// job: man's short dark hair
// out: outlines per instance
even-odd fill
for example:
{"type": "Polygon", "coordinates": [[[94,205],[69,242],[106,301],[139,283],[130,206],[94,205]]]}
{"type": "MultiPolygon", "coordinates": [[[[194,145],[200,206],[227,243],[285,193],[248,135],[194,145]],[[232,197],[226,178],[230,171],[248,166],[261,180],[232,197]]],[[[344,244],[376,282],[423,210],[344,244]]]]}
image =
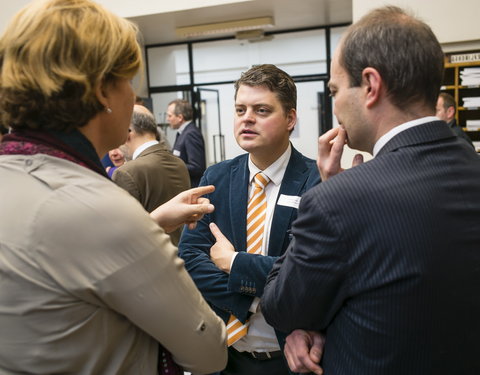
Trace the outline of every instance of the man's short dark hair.
{"type": "Polygon", "coordinates": [[[149,114],[140,112],[134,111],[132,115],[131,125],[132,125],[134,131],[140,135],[149,134],[153,134],[151,135],[157,136],[157,125],[155,120],[153,116],[149,114]]]}
{"type": "Polygon", "coordinates": [[[388,94],[393,104],[401,109],[410,104],[419,102],[435,108],[444,70],[444,55],[437,39],[428,25],[395,6],[388,6],[372,11],[350,27],[342,41],[339,63],[348,73],[352,87],[359,87],[362,82],[362,72],[366,67],[371,67],[377,70],[385,83],[388,94]]]}
{"type": "Polygon", "coordinates": [[[439,95],[443,100],[443,107],[445,111],[450,107],[453,107],[455,111],[456,109],[456,104],[455,100],[453,96],[447,93],[443,92],[442,91],[439,95]]]}
{"type": "Polygon", "coordinates": [[[235,89],[235,100],[239,87],[242,85],[253,87],[262,86],[275,93],[286,115],[292,109],[296,109],[297,103],[297,91],[296,86],[292,78],[285,72],[274,65],[270,64],[263,64],[261,65],[255,65],[247,71],[242,74],[239,80],[236,81],[234,85],[235,89]]]}
{"type": "Polygon", "coordinates": [[[193,110],[192,106],[188,101],[180,99],[177,99],[170,102],[169,105],[174,104],[174,114],[177,116],[182,115],[185,121],[191,121],[193,118],[193,110]]]}

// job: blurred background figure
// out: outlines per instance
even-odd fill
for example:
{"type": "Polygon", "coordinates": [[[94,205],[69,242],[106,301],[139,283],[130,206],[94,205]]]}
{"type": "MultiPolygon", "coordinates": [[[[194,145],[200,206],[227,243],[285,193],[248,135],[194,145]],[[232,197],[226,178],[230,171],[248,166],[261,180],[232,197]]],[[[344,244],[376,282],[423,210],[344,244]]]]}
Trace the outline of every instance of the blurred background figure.
{"type": "Polygon", "coordinates": [[[436,116],[441,120],[445,121],[451,130],[459,137],[463,139],[469,143],[474,149],[474,146],[471,140],[461,127],[457,125],[455,117],[456,111],[456,106],[455,99],[450,94],[442,92],[439,96],[437,101],[436,108],[436,116]]]}
{"type": "Polygon", "coordinates": [[[112,178],[112,176],[115,170],[126,162],[124,151],[121,150],[125,146],[121,146],[119,147],[109,151],[108,154],[109,159],[110,159],[113,164],[113,166],[108,166],[106,167],[106,171],[109,177],[112,178]]]}
{"type": "Polygon", "coordinates": [[[148,214],[131,196],[109,180],[99,158],[126,141],[132,114],[135,94],[130,82],[142,65],[136,26],[89,0],[32,1],[15,16],[0,39],[0,123],[12,129],[0,144],[0,196],[9,198],[0,200],[0,373],[17,374],[153,374],[164,373],[163,359],[171,352],[176,362],[187,371],[205,373],[217,371],[226,365],[226,336],[224,324],[213,312],[193,284],[165,231],[171,231],[186,223],[193,228],[196,219],[214,210],[208,201],[200,196],[214,190],[211,186],[186,191],[148,214]]]}
{"type": "Polygon", "coordinates": [[[193,121],[193,108],[189,102],[181,99],[177,99],[169,103],[167,110],[167,121],[172,129],[177,130],[176,138],[172,150],[173,154],[183,160],[187,167],[190,177],[192,187],[198,186],[201,178],[206,168],[205,146],[203,137],[200,130],[193,121]]]}

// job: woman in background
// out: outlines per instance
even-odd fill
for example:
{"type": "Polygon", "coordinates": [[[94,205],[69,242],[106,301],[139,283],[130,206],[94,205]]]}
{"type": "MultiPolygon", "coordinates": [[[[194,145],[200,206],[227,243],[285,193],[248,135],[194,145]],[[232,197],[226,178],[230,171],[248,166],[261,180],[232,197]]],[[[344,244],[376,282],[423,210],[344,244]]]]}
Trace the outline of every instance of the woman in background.
{"type": "Polygon", "coordinates": [[[159,342],[173,354],[174,360],[190,372],[205,373],[222,369],[226,362],[225,326],[205,302],[195,287],[164,230],[169,231],[186,222],[193,227],[198,218],[214,208],[199,195],[213,191],[213,187],[186,191],[160,207],[149,216],[131,196],[108,179],[98,157],[126,140],[134,102],[131,80],[139,69],[141,52],[136,39],[137,30],[131,23],[114,15],[90,0],[50,0],[33,2],[16,15],[0,39],[0,122],[13,130],[0,144],[0,196],[9,198],[0,200],[0,373],[59,374],[158,374],[159,342]]]}

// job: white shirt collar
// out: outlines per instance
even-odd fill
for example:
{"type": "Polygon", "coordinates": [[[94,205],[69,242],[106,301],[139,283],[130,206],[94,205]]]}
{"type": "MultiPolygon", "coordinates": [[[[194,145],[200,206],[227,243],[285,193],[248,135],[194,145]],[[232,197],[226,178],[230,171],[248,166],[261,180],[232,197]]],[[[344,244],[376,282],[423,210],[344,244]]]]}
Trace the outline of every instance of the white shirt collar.
{"type": "Polygon", "coordinates": [[[392,129],[379,138],[375,144],[373,150],[373,157],[375,157],[384,146],[395,136],[401,132],[413,127],[434,121],[438,121],[438,118],[434,116],[425,117],[410,121],[397,126],[392,129]]]}
{"type": "Polygon", "coordinates": [[[178,129],[178,133],[181,134],[186,127],[186,126],[190,124],[191,121],[187,121],[183,123],[178,129]]]}
{"type": "Polygon", "coordinates": [[[150,147],[159,143],[158,141],[154,140],[153,140],[145,143],[138,147],[137,148],[134,152],[132,156],[132,160],[134,160],[145,150],[150,147]]]}
{"type": "Polygon", "coordinates": [[[286,168],[292,152],[291,147],[290,142],[285,152],[273,163],[263,171],[256,167],[252,160],[249,154],[248,165],[250,173],[249,178],[249,183],[251,184],[253,180],[255,175],[259,172],[263,172],[270,180],[272,182],[277,186],[281,184],[286,168]]]}

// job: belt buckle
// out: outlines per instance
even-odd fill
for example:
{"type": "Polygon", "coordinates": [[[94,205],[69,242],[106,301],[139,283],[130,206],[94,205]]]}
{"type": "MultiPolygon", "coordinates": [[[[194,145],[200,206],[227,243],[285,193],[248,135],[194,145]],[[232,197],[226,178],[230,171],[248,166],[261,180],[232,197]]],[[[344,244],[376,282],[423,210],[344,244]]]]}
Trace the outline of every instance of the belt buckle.
{"type": "Polygon", "coordinates": [[[270,353],[271,352],[251,352],[252,357],[258,360],[264,360],[271,359],[272,357],[270,353]]]}

